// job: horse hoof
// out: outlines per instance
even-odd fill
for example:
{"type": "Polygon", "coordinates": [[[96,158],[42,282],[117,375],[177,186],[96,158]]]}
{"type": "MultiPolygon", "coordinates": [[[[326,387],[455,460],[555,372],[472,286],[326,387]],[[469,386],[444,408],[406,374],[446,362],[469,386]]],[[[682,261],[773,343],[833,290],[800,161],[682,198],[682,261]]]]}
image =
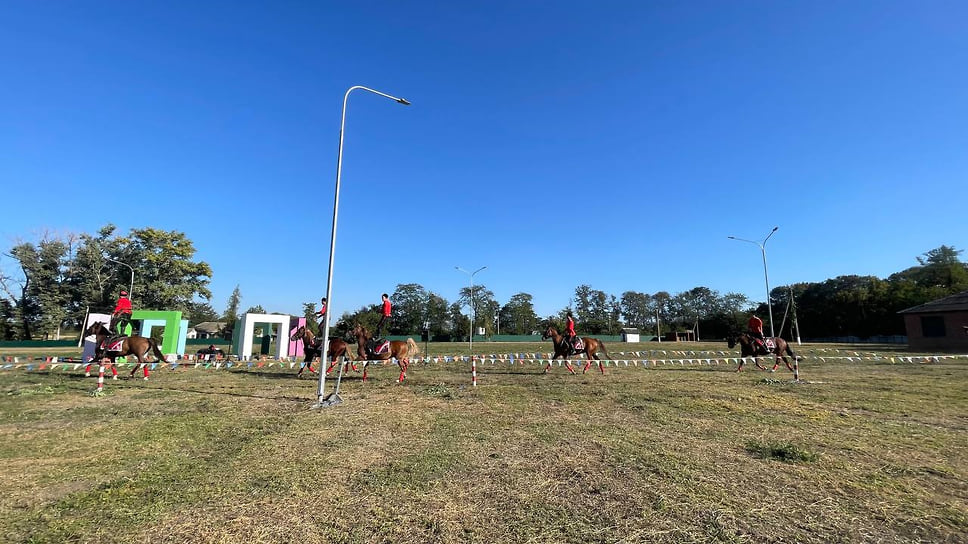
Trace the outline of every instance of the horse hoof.
{"type": "Polygon", "coordinates": [[[117,380],[118,378],[118,376],[114,375],[116,376],[112,376],[112,380],[117,380]]]}
{"type": "Polygon", "coordinates": [[[149,378],[146,376],[144,377],[143,378],[144,381],[148,381],[149,378]]]}
{"type": "Polygon", "coordinates": [[[89,372],[85,372],[85,377],[90,377],[91,375],[91,373],[89,372]]]}

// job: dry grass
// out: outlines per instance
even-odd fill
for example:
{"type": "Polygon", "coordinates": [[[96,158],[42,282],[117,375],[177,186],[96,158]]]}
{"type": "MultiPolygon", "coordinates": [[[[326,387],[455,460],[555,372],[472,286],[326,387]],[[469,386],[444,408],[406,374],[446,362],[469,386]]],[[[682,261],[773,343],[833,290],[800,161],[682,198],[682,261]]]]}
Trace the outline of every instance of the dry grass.
{"type": "Polygon", "coordinates": [[[397,385],[395,366],[371,367],[372,383],[362,384],[355,373],[342,383],[342,405],[311,412],[316,382],[283,369],[158,370],[150,380],[109,381],[105,397],[89,397],[95,383],[75,371],[0,372],[0,540],[14,542],[394,542],[964,542],[968,528],[968,364],[963,360],[936,364],[805,362],[802,374],[813,383],[791,384],[787,373],[733,372],[734,365],[609,368],[606,375],[571,376],[556,367],[551,375],[541,374],[538,363],[481,365],[481,386],[471,389],[466,365],[413,364],[406,385],[397,385]]]}

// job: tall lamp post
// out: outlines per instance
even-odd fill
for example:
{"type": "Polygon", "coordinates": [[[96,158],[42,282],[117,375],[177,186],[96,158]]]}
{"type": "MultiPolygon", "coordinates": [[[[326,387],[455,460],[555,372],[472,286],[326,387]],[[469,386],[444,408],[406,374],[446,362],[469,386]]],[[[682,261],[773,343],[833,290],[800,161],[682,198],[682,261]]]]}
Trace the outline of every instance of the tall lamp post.
{"type": "Polygon", "coordinates": [[[131,274],[130,277],[130,281],[129,285],[128,296],[129,300],[133,298],[133,292],[134,272],[133,268],[129,265],[125,263],[110,257],[104,257],[108,260],[122,265],[129,268],[131,274]]]}
{"type": "Polygon", "coordinates": [[[469,349],[473,352],[473,332],[475,317],[474,292],[474,287],[473,277],[479,272],[487,268],[486,264],[472,273],[458,266],[454,266],[456,270],[463,272],[469,275],[470,279],[471,316],[469,340],[469,349]]]}
{"type": "Polygon", "coordinates": [[[728,236],[729,239],[747,242],[756,245],[761,249],[766,287],[766,293],[768,306],[770,327],[770,333],[771,337],[775,337],[771,302],[770,297],[770,293],[765,246],[770,237],[778,230],[778,226],[775,226],[761,243],[751,240],[744,239],[732,236],[728,236]]]}
{"type": "MultiPolygon", "coordinates": [[[[340,127],[334,205],[326,291],[326,297],[328,308],[332,308],[332,284],[337,227],[337,222],[343,148],[344,134],[347,104],[350,93],[357,89],[366,91],[392,100],[403,105],[410,105],[409,101],[363,86],[353,86],[346,91],[343,102],[340,127]]],[[[341,401],[336,391],[329,400],[324,400],[325,376],[324,366],[321,365],[317,396],[317,402],[314,407],[328,406],[337,404],[341,401]]],[[[330,326],[330,316],[332,312],[328,310],[324,316],[323,339],[320,364],[325,365],[328,355],[328,333],[330,326]]]]}

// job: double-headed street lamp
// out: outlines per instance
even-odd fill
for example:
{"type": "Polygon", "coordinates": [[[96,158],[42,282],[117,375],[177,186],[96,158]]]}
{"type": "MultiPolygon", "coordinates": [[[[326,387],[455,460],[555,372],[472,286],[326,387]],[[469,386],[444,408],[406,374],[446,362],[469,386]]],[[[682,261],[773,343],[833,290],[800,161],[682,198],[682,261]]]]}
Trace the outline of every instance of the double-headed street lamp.
{"type": "MultiPolygon", "coordinates": [[[[348,98],[351,92],[358,89],[382,96],[404,105],[410,105],[409,101],[363,86],[353,86],[346,91],[343,102],[339,138],[334,204],[326,293],[328,308],[332,308],[332,283],[337,226],[338,209],[345,122],[348,98]]],[[[333,397],[324,403],[323,395],[325,386],[325,366],[328,355],[328,335],[331,311],[327,310],[324,316],[323,334],[322,343],[320,375],[317,393],[317,407],[333,405],[339,402],[338,390],[334,392],[333,397]]]]}
{"type": "Polygon", "coordinates": [[[474,293],[474,286],[473,277],[479,272],[487,268],[486,264],[472,273],[458,266],[454,266],[456,270],[463,272],[469,275],[470,279],[470,295],[471,309],[469,343],[469,347],[472,353],[473,351],[473,340],[475,316],[474,293]]]}
{"type": "Polygon", "coordinates": [[[131,273],[129,286],[128,295],[129,300],[133,299],[133,292],[134,272],[133,268],[129,265],[125,263],[107,256],[105,258],[110,261],[117,263],[129,268],[131,273]]]}
{"type": "Polygon", "coordinates": [[[761,249],[766,287],[766,293],[768,306],[770,327],[770,333],[771,337],[775,337],[772,312],[772,307],[770,297],[770,291],[767,267],[767,262],[766,258],[765,245],[771,236],[778,230],[778,226],[775,226],[761,243],[751,240],[744,239],[732,236],[728,236],[729,239],[747,242],[756,245],[761,249]]]}

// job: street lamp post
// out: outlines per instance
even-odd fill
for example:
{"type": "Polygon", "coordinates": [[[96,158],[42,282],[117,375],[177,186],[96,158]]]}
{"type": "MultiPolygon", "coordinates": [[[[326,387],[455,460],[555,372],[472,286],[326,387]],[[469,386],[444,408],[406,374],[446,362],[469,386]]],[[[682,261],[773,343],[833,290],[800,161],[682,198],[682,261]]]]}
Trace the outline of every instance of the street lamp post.
{"type": "MultiPolygon", "coordinates": [[[[337,227],[337,222],[343,148],[346,113],[348,99],[351,92],[358,89],[382,96],[404,105],[410,105],[410,102],[405,99],[392,96],[376,90],[362,86],[353,86],[346,91],[343,102],[339,138],[334,204],[326,293],[328,308],[332,308],[332,284],[337,227]]],[[[319,384],[317,391],[317,402],[314,407],[330,406],[340,403],[338,393],[334,393],[333,397],[328,400],[324,400],[325,376],[325,366],[328,355],[328,333],[330,326],[330,317],[332,312],[328,310],[324,316],[323,333],[319,384]]]]}
{"type": "Polygon", "coordinates": [[[110,257],[104,257],[108,260],[122,265],[128,267],[131,273],[129,286],[128,295],[129,300],[133,299],[133,292],[134,272],[133,268],[129,265],[125,263],[110,257]]]}
{"type": "Polygon", "coordinates": [[[470,289],[471,309],[469,341],[469,348],[473,355],[473,341],[475,314],[473,279],[477,273],[487,268],[486,264],[472,273],[456,265],[455,269],[468,274],[470,278],[470,289]]]}
{"type": "Polygon", "coordinates": [[[770,333],[771,337],[775,337],[771,302],[770,297],[770,291],[768,275],[765,245],[772,235],[778,230],[778,226],[775,226],[761,243],[751,240],[744,239],[732,236],[728,236],[729,239],[747,242],[756,245],[761,249],[766,287],[766,293],[768,306],[770,327],[770,333]]]}

